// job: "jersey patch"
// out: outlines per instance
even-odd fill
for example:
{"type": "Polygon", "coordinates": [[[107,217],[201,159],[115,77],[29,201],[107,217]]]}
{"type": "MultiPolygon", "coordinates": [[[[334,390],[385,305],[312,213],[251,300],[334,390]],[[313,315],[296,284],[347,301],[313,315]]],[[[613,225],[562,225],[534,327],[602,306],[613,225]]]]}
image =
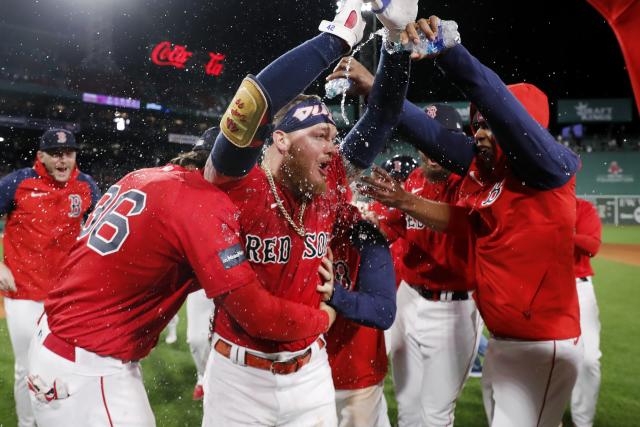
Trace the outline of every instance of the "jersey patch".
{"type": "Polygon", "coordinates": [[[492,204],[497,200],[501,193],[503,188],[504,182],[504,180],[497,183],[493,186],[486,199],[480,203],[483,206],[488,206],[492,204]]]}
{"type": "Polygon", "coordinates": [[[406,221],[406,229],[413,229],[420,230],[425,228],[424,224],[409,215],[405,215],[406,221]]]}
{"type": "Polygon", "coordinates": [[[228,248],[218,252],[218,255],[224,268],[227,270],[238,265],[247,259],[246,258],[241,246],[239,243],[238,243],[228,248]]]}
{"type": "Polygon", "coordinates": [[[349,290],[351,289],[350,269],[347,263],[343,260],[338,260],[334,262],[334,269],[335,281],[341,285],[344,289],[349,290]]]}

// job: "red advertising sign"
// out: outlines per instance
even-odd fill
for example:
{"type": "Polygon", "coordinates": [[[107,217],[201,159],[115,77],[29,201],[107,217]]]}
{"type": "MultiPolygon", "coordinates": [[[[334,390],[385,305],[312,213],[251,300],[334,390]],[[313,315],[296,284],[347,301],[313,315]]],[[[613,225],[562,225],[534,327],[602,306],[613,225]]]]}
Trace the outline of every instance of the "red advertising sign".
{"type": "MultiPolygon", "coordinates": [[[[193,55],[193,52],[187,50],[186,46],[182,45],[174,45],[168,41],[164,41],[157,44],[153,49],[150,56],[153,63],[159,66],[171,66],[180,69],[184,69],[187,63],[193,55]]],[[[203,66],[207,75],[219,76],[224,68],[223,62],[225,58],[224,54],[208,52],[209,58],[209,62],[203,66]]]]}

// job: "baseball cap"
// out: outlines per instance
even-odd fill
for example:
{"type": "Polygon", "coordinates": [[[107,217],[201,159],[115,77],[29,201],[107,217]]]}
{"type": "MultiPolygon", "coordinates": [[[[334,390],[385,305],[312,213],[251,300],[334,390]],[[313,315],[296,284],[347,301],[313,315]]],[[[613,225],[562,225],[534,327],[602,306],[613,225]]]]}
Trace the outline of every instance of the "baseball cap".
{"type": "Polygon", "coordinates": [[[456,109],[451,106],[444,104],[437,103],[426,106],[424,110],[427,115],[437,121],[447,129],[453,132],[464,132],[463,127],[463,122],[462,118],[456,109]]]}
{"type": "Polygon", "coordinates": [[[390,174],[393,179],[401,181],[405,181],[409,175],[419,164],[418,160],[408,155],[396,155],[389,159],[382,164],[382,168],[386,170],[390,174]]]}
{"type": "Polygon", "coordinates": [[[40,139],[39,150],[44,151],[52,151],[60,149],[68,149],[77,150],[79,149],[74,136],[69,130],[55,128],[54,129],[50,129],[44,132],[40,139]]]}
{"type": "Polygon", "coordinates": [[[215,141],[220,130],[220,129],[217,125],[206,130],[202,135],[196,142],[192,148],[193,151],[212,151],[215,141]]]}

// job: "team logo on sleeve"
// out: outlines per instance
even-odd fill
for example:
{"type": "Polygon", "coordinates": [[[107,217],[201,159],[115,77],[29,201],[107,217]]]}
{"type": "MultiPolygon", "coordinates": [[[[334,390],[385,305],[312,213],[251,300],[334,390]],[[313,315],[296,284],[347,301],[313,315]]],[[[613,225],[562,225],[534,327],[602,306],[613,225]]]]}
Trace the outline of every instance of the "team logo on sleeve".
{"type": "Polygon", "coordinates": [[[405,215],[406,223],[406,228],[407,230],[412,229],[420,230],[425,228],[424,224],[409,215],[405,215]]]}
{"type": "Polygon", "coordinates": [[[70,210],[68,214],[68,216],[74,218],[79,217],[82,211],[82,200],[80,196],[76,194],[72,194],[68,196],[68,198],[70,202],[70,210]]]}
{"type": "Polygon", "coordinates": [[[334,267],[335,281],[341,285],[344,289],[349,290],[351,289],[351,281],[349,273],[349,266],[345,261],[341,260],[334,261],[334,267]]]}
{"type": "Polygon", "coordinates": [[[245,255],[240,244],[238,243],[228,248],[218,252],[218,255],[223,266],[227,270],[238,265],[247,259],[246,258],[245,255]]]}
{"type": "Polygon", "coordinates": [[[504,180],[495,184],[490,191],[486,199],[480,203],[483,206],[488,206],[492,204],[497,200],[501,193],[503,188],[504,182],[504,180]]]}

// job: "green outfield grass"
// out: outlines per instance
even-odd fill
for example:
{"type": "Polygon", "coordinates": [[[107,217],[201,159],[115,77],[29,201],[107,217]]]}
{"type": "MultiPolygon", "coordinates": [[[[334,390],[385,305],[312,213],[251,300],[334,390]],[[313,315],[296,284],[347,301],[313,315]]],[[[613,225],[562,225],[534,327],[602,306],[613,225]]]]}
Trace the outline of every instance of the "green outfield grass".
{"type": "MultiPolygon", "coordinates": [[[[595,425],[605,427],[640,426],[640,342],[638,338],[640,291],[640,268],[596,258],[593,264],[596,272],[595,283],[602,324],[601,347],[602,353],[602,384],[595,425]]],[[[186,318],[182,309],[180,322],[178,326],[179,341],[172,345],[165,344],[162,336],[159,345],[143,363],[145,385],[159,426],[199,426],[201,422],[201,403],[191,401],[191,395],[196,378],[195,369],[186,342],[186,318]]],[[[13,373],[13,360],[5,320],[0,320],[0,412],[0,427],[16,425],[12,395],[13,373]]],[[[456,411],[456,426],[487,426],[481,399],[480,380],[470,378],[459,400],[456,411]]],[[[608,243],[640,243],[640,227],[607,227],[604,232],[604,241],[608,243]]],[[[393,395],[391,381],[387,378],[385,389],[388,397],[390,418],[395,422],[397,410],[393,395]]],[[[565,416],[565,426],[571,425],[569,419],[565,416]]]]}

